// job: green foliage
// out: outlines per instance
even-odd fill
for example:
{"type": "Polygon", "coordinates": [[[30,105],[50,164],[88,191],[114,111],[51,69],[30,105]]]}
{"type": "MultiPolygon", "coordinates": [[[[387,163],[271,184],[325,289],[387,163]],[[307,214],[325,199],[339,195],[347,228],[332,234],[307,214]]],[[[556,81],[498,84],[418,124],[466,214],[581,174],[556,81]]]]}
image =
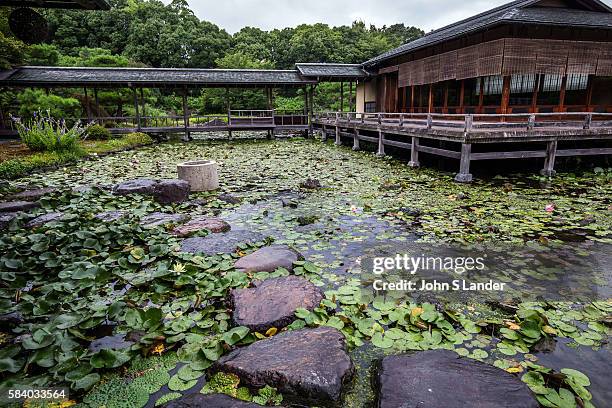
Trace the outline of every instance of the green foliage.
{"type": "Polygon", "coordinates": [[[591,385],[589,378],[581,372],[574,369],[564,368],[558,373],[551,369],[529,362],[523,362],[522,366],[528,370],[521,378],[529,387],[536,396],[537,400],[543,407],[552,408],[574,408],[578,406],[589,408],[595,407],[591,402],[592,396],[586,387],[591,385]],[[576,403],[580,400],[580,406],[576,403]]]}
{"type": "Polygon", "coordinates": [[[35,44],[28,46],[26,55],[27,63],[28,65],[45,66],[53,66],[58,65],[60,58],[60,53],[55,45],[47,44],[35,44]]]}
{"type": "Polygon", "coordinates": [[[55,166],[72,162],[82,157],[82,152],[77,151],[73,152],[48,152],[38,153],[22,158],[13,159],[1,162],[0,163],[0,179],[14,179],[29,173],[33,170],[51,166],[55,166]]]}
{"type": "Polygon", "coordinates": [[[59,59],[59,66],[106,67],[119,67],[138,66],[143,64],[134,63],[127,58],[127,57],[119,55],[113,55],[110,50],[99,48],[94,48],[82,47],[71,51],[71,55],[62,55],[59,59]]]}
{"type": "Polygon", "coordinates": [[[23,118],[27,118],[32,117],[34,112],[49,112],[52,117],[65,119],[72,118],[80,118],[82,113],[81,104],[78,99],[71,97],[66,98],[55,94],[51,94],[47,95],[43,90],[37,89],[38,90],[27,89],[18,95],[19,109],[19,115],[23,118]]]}
{"type": "Polygon", "coordinates": [[[87,134],[87,139],[92,140],[106,140],[111,139],[111,134],[109,130],[102,126],[96,124],[91,126],[87,129],[86,136],[87,134]]]}
{"type": "Polygon", "coordinates": [[[257,404],[265,406],[277,406],[282,402],[283,396],[277,392],[276,388],[266,386],[258,390],[256,395],[252,395],[247,387],[239,387],[240,383],[239,377],[235,374],[229,373],[218,372],[209,379],[201,390],[202,393],[207,394],[222,393],[244,401],[251,401],[257,404]]]}
{"type": "Polygon", "coordinates": [[[153,143],[153,139],[147,134],[140,132],[135,132],[126,135],[122,138],[124,141],[130,145],[134,146],[139,145],[145,145],[153,143]]]}
{"type": "Polygon", "coordinates": [[[252,401],[260,405],[269,406],[275,406],[280,405],[283,399],[283,396],[277,392],[276,388],[271,387],[266,385],[266,386],[258,391],[258,395],[254,396],[253,397],[252,401]]]}
{"type": "Polygon", "coordinates": [[[24,43],[12,37],[8,36],[1,32],[0,33],[0,69],[9,69],[23,62],[24,56],[23,54],[26,47],[24,43]]]}
{"type": "Polygon", "coordinates": [[[36,152],[47,151],[75,151],[79,149],[78,143],[81,138],[86,132],[88,127],[82,127],[79,122],[75,123],[71,128],[68,128],[64,120],[57,120],[52,117],[48,110],[46,114],[34,112],[34,119],[23,123],[19,118],[13,118],[22,142],[27,145],[29,149],[36,152]]]}

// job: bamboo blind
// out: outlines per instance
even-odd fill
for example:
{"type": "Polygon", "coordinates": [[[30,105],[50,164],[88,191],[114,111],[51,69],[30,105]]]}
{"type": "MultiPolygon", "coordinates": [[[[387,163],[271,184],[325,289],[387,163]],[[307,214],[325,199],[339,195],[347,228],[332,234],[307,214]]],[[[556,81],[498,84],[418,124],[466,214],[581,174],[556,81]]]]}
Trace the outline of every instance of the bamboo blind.
{"type": "Polygon", "coordinates": [[[568,48],[566,42],[557,40],[536,40],[537,44],[537,58],[536,62],[535,73],[543,74],[564,75],[566,71],[568,54],[568,48]]]}
{"type": "Polygon", "coordinates": [[[398,87],[405,87],[413,85],[411,75],[413,71],[412,62],[407,62],[399,65],[398,72],[398,87]]]}
{"type": "Polygon", "coordinates": [[[597,69],[598,53],[600,50],[596,43],[586,42],[571,42],[567,41],[568,51],[568,60],[566,73],[571,74],[595,74],[597,69]]]}
{"type": "Polygon", "coordinates": [[[461,79],[477,77],[478,75],[478,45],[463,48],[458,50],[456,74],[456,79],[461,79]]]}
{"type": "Polygon", "coordinates": [[[526,74],[532,74],[536,72],[536,63],[539,50],[539,42],[529,39],[507,39],[504,46],[503,67],[501,71],[503,75],[526,74]]]}
{"type": "Polygon", "coordinates": [[[434,56],[428,57],[422,60],[423,62],[423,84],[435,83],[439,81],[439,67],[440,59],[438,54],[434,56]]]}
{"type": "Polygon", "coordinates": [[[601,43],[600,52],[597,65],[596,76],[612,76],[612,43],[601,43]]]}
{"type": "Polygon", "coordinates": [[[390,73],[398,71],[398,65],[393,65],[395,66],[386,67],[379,70],[379,74],[383,74],[390,73]]]}
{"type": "Polygon", "coordinates": [[[457,58],[457,51],[453,51],[445,53],[439,55],[439,81],[451,80],[456,78],[457,58]]]}
{"type": "Polygon", "coordinates": [[[502,73],[502,69],[504,56],[504,48],[505,40],[501,39],[480,44],[478,45],[478,76],[487,76],[498,75],[502,73]]]}

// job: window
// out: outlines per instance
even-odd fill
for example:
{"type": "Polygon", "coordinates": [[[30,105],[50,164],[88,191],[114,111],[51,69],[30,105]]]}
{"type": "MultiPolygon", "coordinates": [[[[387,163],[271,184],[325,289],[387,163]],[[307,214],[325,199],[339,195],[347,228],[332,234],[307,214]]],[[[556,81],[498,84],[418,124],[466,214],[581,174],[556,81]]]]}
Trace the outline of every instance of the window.
{"type": "Polygon", "coordinates": [[[562,82],[562,75],[548,75],[548,74],[543,76],[543,84],[541,88],[541,92],[551,92],[560,91],[562,82]]]}
{"type": "Polygon", "coordinates": [[[531,105],[536,82],[536,77],[535,73],[530,75],[515,75],[511,76],[509,106],[522,106],[531,105]]]}
{"type": "Polygon", "coordinates": [[[376,102],[365,102],[365,108],[364,106],[365,113],[376,113],[376,102]]]}
{"type": "Polygon", "coordinates": [[[568,74],[567,76],[566,91],[575,90],[586,90],[587,88],[589,74],[568,74]]]}
{"type": "Polygon", "coordinates": [[[477,78],[476,85],[476,95],[480,96],[480,84],[482,80],[483,94],[483,105],[488,106],[495,106],[501,104],[501,98],[503,86],[503,78],[500,74],[496,76],[490,76],[481,78],[477,78]]]}

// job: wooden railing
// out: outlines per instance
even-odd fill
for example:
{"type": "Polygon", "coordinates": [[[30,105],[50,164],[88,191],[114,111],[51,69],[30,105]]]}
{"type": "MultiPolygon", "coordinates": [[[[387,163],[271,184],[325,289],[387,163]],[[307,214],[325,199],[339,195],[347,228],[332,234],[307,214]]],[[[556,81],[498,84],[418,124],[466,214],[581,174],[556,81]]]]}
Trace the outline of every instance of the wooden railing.
{"type": "Polygon", "coordinates": [[[314,115],[315,123],[330,125],[361,125],[369,127],[391,127],[400,130],[404,128],[438,129],[454,130],[466,132],[482,130],[489,130],[510,129],[533,130],[539,128],[556,128],[563,130],[607,128],[612,129],[612,113],[576,112],[525,114],[458,114],[418,113],[367,113],[345,112],[319,112],[314,115]]]}

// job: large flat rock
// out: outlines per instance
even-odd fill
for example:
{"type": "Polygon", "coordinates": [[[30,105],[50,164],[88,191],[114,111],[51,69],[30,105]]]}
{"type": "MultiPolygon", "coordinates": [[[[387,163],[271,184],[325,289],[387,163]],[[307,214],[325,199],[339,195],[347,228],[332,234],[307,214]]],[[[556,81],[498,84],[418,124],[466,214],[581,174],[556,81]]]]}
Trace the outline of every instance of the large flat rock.
{"type": "Polygon", "coordinates": [[[337,329],[329,327],[320,327],[315,329],[307,329],[285,332],[268,339],[262,340],[243,348],[238,349],[223,357],[215,364],[214,370],[233,373],[239,376],[242,382],[253,387],[261,387],[269,385],[278,389],[281,393],[314,403],[319,402],[340,401],[343,386],[353,374],[353,364],[347,352],[344,336],[337,329]]]}
{"type": "Polygon", "coordinates": [[[189,217],[185,214],[177,214],[167,213],[155,212],[145,216],[141,218],[141,225],[145,228],[152,228],[168,224],[178,224],[186,221],[189,217]]]}
{"type": "Polygon", "coordinates": [[[36,201],[44,196],[56,193],[58,190],[52,187],[48,187],[46,188],[42,188],[27,190],[14,194],[11,198],[15,200],[36,201]]]}
{"type": "Polygon", "coordinates": [[[33,228],[42,226],[46,224],[54,221],[58,221],[64,218],[64,213],[60,212],[52,212],[37,217],[29,221],[26,225],[27,228],[33,228]]]}
{"type": "Polygon", "coordinates": [[[210,231],[212,233],[219,233],[231,230],[231,226],[225,221],[216,217],[198,216],[193,218],[188,222],[173,229],[173,233],[178,236],[184,237],[197,232],[204,230],[210,231]]]}
{"type": "Polygon", "coordinates": [[[446,350],[422,351],[412,355],[387,356],[382,360],[378,378],[378,408],[399,408],[408,407],[431,408],[462,408],[467,407],[490,408],[535,408],[540,407],[528,387],[520,379],[505,371],[478,361],[461,357],[452,351],[446,350]]]}
{"type": "Polygon", "coordinates": [[[275,327],[280,329],[292,323],[295,319],[295,312],[299,307],[311,310],[318,306],[323,298],[321,291],[314,285],[306,279],[295,276],[288,276],[258,282],[255,288],[238,289],[232,290],[231,297],[234,308],[233,319],[236,325],[246,326],[253,331],[264,332],[270,328],[275,327]]]}
{"type": "Polygon", "coordinates": [[[113,190],[114,193],[120,195],[138,194],[147,195],[151,195],[154,193],[154,189],[157,184],[157,181],[149,179],[134,179],[117,184],[113,190]]]}
{"type": "Polygon", "coordinates": [[[184,180],[172,179],[168,180],[162,180],[153,186],[153,194],[156,201],[163,204],[180,203],[186,201],[188,198],[191,190],[188,182],[184,180]]]}
{"type": "Polygon", "coordinates": [[[40,206],[40,204],[36,202],[22,201],[12,201],[8,202],[0,202],[0,213],[12,212],[27,211],[40,206]]]}
{"type": "Polygon", "coordinates": [[[248,243],[253,243],[261,241],[265,239],[263,235],[258,233],[246,230],[232,230],[226,233],[214,234],[204,237],[196,237],[183,240],[181,244],[181,248],[182,252],[197,253],[212,255],[219,253],[231,253],[235,252],[239,244],[248,243]]]}
{"type": "Polygon", "coordinates": [[[293,263],[299,259],[299,254],[295,251],[291,250],[287,245],[273,245],[272,246],[264,247],[256,251],[237,260],[234,267],[245,272],[258,272],[263,271],[272,272],[281,267],[291,271],[293,270],[293,263]]]}
{"type": "Polygon", "coordinates": [[[14,212],[9,212],[7,213],[0,213],[0,229],[4,229],[8,227],[13,220],[18,216],[18,213],[14,212]]]}
{"type": "Polygon", "coordinates": [[[165,405],[166,408],[261,408],[261,406],[250,402],[247,402],[236,399],[224,394],[208,394],[208,395],[197,393],[186,395],[178,399],[172,401],[165,405]]]}

